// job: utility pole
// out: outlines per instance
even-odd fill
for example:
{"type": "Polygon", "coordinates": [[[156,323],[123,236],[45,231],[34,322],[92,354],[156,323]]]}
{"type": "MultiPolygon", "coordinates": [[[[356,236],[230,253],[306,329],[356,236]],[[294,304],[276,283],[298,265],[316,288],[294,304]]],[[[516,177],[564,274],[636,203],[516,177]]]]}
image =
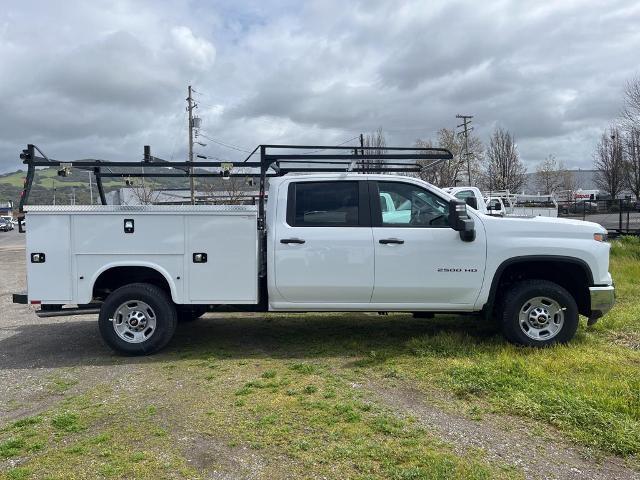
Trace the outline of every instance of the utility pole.
{"type": "Polygon", "coordinates": [[[55,178],[52,178],[52,182],[53,198],[53,205],[56,205],[56,193],[55,182],[55,178]]]}
{"type": "Polygon", "coordinates": [[[193,109],[194,107],[192,95],[192,88],[190,84],[188,87],[188,94],[187,101],[188,105],[187,109],[188,113],[188,133],[189,137],[188,150],[188,160],[191,165],[189,169],[190,192],[191,204],[195,205],[194,179],[193,174],[193,109]]]}
{"type": "MultiPolygon", "coordinates": [[[[364,137],[362,133],[359,136],[361,151],[361,156],[364,156],[364,137]]],[[[363,167],[363,171],[364,173],[368,173],[368,161],[363,158],[362,163],[363,167]]]]}
{"type": "Polygon", "coordinates": [[[472,115],[462,115],[458,114],[455,118],[463,119],[463,124],[459,125],[458,124],[458,128],[463,127],[464,129],[463,133],[465,142],[464,149],[466,158],[467,166],[468,180],[470,187],[472,184],[471,174],[470,167],[470,158],[468,142],[468,132],[473,129],[473,127],[469,128],[469,126],[473,117],[472,115]]]}

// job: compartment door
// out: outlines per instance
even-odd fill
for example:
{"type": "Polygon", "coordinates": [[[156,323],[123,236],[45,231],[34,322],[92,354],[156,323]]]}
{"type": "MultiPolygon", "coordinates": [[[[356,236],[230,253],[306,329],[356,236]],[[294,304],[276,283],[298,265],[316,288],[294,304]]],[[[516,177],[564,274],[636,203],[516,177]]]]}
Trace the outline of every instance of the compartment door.
{"type": "Polygon", "coordinates": [[[187,248],[186,257],[188,276],[188,295],[191,303],[225,304],[254,304],[258,302],[258,251],[256,217],[236,215],[195,215],[187,217],[187,248]],[[206,255],[206,260],[195,258],[195,255],[206,255]]]}
{"type": "Polygon", "coordinates": [[[26,253],[28,293],[29,300],[39,300],[45,303],[61,304],[72,303],[72,277],[70,241],[70,215],[38,214],[27,214],[28,230],[26,241],[26,253]],[[42,263],[31,263],[31,253],[43,253],[46,260],[42,263]]]}

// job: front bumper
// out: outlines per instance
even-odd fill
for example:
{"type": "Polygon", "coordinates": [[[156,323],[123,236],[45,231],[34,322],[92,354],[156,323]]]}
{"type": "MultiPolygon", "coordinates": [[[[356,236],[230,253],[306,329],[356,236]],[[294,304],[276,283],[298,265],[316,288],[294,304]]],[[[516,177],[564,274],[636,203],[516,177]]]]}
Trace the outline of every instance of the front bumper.
{"type": "Polygon", "coordinates": [[[588,325],[594,324],[598,319],[611,310],[615,303],[615,288],[612,284],[608,286],[599,286],[589,287],[590,296],[591,312],[588,321],[588,325]]]}

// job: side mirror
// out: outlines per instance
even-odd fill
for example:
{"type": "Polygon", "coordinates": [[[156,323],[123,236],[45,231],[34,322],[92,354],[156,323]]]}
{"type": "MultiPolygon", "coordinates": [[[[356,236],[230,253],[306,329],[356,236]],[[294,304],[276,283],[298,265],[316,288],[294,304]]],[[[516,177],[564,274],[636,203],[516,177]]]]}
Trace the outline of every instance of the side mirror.
{"type": "Polygon", "coordinates": [[[477,210],[478,209],[478,205],[476,197],[472,196],[468,197],[466,197],[465,200],[466,204],[477,210]]]}
{"type": "Polygon", "coordinates": [[[449,224],[454,230],[459,232],[461,240],[469,243],[475,239],[475,228],[473,219],[469,217],[466,207],[466,204],[463,200],[453,199],[449,203],[449,224]]]}

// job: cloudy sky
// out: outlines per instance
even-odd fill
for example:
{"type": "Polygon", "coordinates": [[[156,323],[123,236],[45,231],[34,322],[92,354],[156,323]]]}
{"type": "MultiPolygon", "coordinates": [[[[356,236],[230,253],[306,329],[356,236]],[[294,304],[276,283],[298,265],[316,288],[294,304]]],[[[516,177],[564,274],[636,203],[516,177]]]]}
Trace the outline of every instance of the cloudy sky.
{"type": "Polygon", "coordinates": [[[185,104],[187,85],[195,87],[205,135],[234,149],[203,138],[199,152],[224,159],[239,160],[258,143],[340,143],[382,126],[391,146],[413,145],[417,138],[431,138],[441,127],[456,127],[456,113],[474,114],[475,131],[484,142],[497,124],[510,130],[516,137],[521,155],[530,168],[550,153],[572,167],[590,168],[596,137],[619,112],[624,82],[640,72],[640,1],[581,1],[376,1],[372,0],[264,1],[59,1],[3,0],[0,12],[0,173],[20,167],[17,154],[26,143],[36,143],[52,158],[140,159],[143,145],[149,143],[155,156],[185,160],[187,139],[185,104]]]}

